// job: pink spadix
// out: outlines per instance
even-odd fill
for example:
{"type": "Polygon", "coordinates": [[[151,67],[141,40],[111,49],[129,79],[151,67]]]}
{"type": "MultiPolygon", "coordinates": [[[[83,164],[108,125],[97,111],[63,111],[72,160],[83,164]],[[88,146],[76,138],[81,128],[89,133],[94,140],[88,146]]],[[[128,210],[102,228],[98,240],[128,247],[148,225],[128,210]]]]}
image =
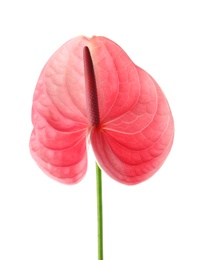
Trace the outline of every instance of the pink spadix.
{"type": "Polygon", "coordinates": [[[84,73],[85,77],[85,86],[86,98],[88,109],[88,118],[92,126],[97,127],[98,127],[99,123],[100,123],[99,112],[98,100],[96,83],[94,69],[91,57],[89,50],[90,49],[86,46],[83,50],[84,73]]]}
{"type": "Polygon", "coordinates": [[[103,170],[114,179],[122,183],[130,185],[139,183],[151,177],[161,166],[165,160],[172,146],[174,131],[174,125],[171,111],[165,96],[156,82],[147,72],[135,65],[125,52],[114,42],[104,37],[95,37],[89,38],[81,36],[68,41],[53,54],[44,67],[37,83],[33,99],[32,114],[33,129],[30,141],[30,150],[33,157],[41,169],[51,177],[66,184],[74,184],[81,180],[87,171],[87,139],[89,138],[98,163],[103,170]]]}

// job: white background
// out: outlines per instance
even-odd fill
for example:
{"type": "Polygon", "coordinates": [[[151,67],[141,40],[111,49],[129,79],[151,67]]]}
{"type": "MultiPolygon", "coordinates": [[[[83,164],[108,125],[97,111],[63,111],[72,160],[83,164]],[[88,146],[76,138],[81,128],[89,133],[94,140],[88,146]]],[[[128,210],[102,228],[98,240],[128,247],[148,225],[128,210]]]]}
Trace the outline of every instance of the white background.
{"type": "Polygon", "coordinates": [[[30,156],[28,145],[32,126],[30,118],[33,92],[41,69],[53,52],[69,39],[79,35],[103,35],[118,43],[129,55],[135,63],[150,73],[160,85],[168,98],[175,120],[176,133],[173,148],[163,167],[150,180],[135,186],[125,186],[114,181],[103,172],[104,234],[104,260],[149,260],[153,259],[164,260],[194,259],[206,260],[206,154],[205,150],[206,138],[206,14],[205,1],[196,0],[160,1],[145,0],[139,1],[92,0],[25,1],[21,0],[0,2],[0,168],[0,259],[5,260],[19,259],[24,260],[64,260],[97,259],[95,177],[94,158],[90,154],[88,171],[85,178],[78,185],[68,186],[55,182],[42,173],[30,156]]]}

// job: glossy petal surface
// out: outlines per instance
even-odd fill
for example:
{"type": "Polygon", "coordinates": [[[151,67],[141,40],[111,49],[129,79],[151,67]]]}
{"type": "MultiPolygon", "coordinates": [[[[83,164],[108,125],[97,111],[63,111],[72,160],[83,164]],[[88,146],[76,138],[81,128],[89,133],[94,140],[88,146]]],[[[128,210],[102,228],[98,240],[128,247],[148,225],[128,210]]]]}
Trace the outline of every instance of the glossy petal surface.
{"type": "Polygon", "coordinates": [[[88,42],[87,38],[83,37],[78,37],[64,44],[49,60],[45,66],[41,74],[36,87],[33,100],[32,116],[32,120],[34,127],[31,138],[30,144],[30,148],[32,155],[42,169],[50,176],[64,183],[75,183],[81,180],[86,172],[87,166],[86,139],[87,121],[84,79],[84,73],[82,59],[82,49],[88,42]]]}
{"type": "Polygon", "coordinates": [[[161,166],[165,160],[171,148],[174,134],[174,125],[172,115],[167,100],[159,86],[149,74],[135,65],[125,52],[115,43],[104,37],[94,37],[90,39],[82,36],[73,39],[64,44],[49,60],[45,66],[38,81],[34,95],[32,114],[32,120],[34,127],[31,137],[30,146],[32,155],[42,169],[53,178],[64,183],[75,183],[82,179],[87,168],[86,138],[90,137],[92,146],[98,162],[102,169],[114,179],[122,183],[130,185],[144,181],[154,174],[161,166]],[[95,128],[89,120],[89,113],[85,87],[83,51],[84,46],[88,46],[90,51],[94,68],[98,101],[100,124],[95,128]]]}

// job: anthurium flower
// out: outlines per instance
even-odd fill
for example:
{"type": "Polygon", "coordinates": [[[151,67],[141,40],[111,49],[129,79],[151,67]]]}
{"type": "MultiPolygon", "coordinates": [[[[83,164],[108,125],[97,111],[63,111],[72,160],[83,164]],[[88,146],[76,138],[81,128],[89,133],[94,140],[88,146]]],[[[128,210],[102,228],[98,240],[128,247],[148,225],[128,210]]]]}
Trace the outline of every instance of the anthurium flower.
{"type": "Polygon", "coordinates": [[[33,129],[30,141],[30,150],[33,157],[41,169],[51,177],[66,184],[74,184],[81,180],[87,171],[87,146],[91,143],[97,162],[106,173],[118,182],[130,185],[139,183],[151,177],[161,166],[165,160],[172,146],[174,131],[174,126],[172,114],[166,98],[162,91],[156,82],[147,72],[135,65],[125,52],[114,42],[104,37],[95,37],[90,38],[79,36],[68,41],[53,54],[44,67],[37,83],[33,99],[32,114],[33,129]]]}

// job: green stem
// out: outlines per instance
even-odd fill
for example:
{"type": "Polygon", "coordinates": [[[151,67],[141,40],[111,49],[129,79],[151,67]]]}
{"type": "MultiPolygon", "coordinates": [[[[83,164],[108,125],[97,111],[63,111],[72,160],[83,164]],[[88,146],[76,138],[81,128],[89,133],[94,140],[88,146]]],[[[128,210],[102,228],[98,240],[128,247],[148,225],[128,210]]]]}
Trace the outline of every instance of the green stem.
{"type": "Polygon", "coordinates": [[[96,164],[96,177],[97,195],[97,214],[98,232],[98,260],[103,260],[103,222],[102,205],[102,183],[101,170],[97,163],[96,164]]]}

